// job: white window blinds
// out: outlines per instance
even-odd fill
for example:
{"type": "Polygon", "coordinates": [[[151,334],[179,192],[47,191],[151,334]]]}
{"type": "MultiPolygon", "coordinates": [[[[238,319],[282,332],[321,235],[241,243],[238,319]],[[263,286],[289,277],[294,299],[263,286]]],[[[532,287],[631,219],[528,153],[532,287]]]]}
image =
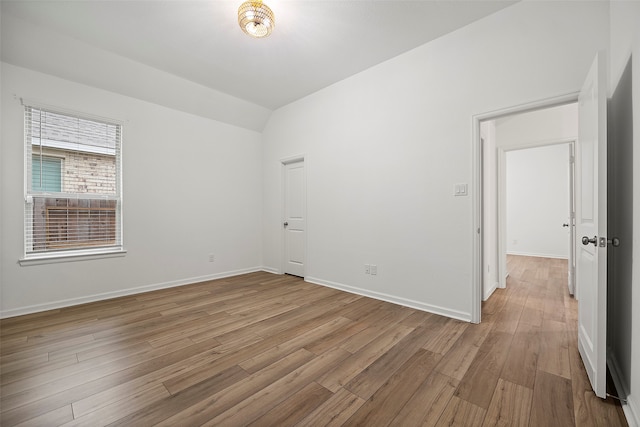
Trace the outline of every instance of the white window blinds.
{"type": "Polygon", "coordinates": [[[76,116],[34,107],[25,106],[25,251],[27,255],[57,251],[81,250],[105,247],[112,248],[122,247],[121,218],[121,145],[122,129],[120,124],[76,116]]]}

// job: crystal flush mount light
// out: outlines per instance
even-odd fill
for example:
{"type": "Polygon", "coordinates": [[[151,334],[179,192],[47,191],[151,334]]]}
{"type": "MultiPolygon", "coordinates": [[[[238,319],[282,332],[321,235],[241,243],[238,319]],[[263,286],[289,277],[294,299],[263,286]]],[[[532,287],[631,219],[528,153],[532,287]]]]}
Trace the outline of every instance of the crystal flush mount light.
{"type": "Polygon", "coordinates": [[[238,10],[238,21],[240,26],[245,33],[256,38],[261,38],[270,35],[275,25],[275,18],[272,10],[260,0],[255,0],[251,1],[247,1],[241,4],[238,10]]]}

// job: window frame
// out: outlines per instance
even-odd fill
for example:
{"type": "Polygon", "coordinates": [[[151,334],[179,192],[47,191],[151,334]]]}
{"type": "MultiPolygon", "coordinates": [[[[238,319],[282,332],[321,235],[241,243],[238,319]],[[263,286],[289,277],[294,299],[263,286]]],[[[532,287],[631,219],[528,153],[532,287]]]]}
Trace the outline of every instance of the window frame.
{"type": "MultiPolygon", "coordinates": [[[[22,100],[24,121],[23,125],[24,139],[24,204],[23,227],[24,238],[23,255],[18,261],[21,266],[35,265],[125,256],[126,252],[124,247],[123,220],[122,151],[124,121],[94,115],[22,100]],[[115,195],[107,197],[103,194],[97,193],[65,193],[64,180],[64,159],[61,159],[61,192],[57,193],[31,190],[33,175],[32,170],[33,154],[37,155],[28,127],[32,122],[30,118],[34,109],[75,119],[88,120],[104,124],[116,126],[115,149],[115,195]],[[33,217],[34,197],[49,197],[53,198],[57,197],[64,198],[111,200],[115,200],[115,243],[105,246],[90,246],[74,245],[75,247],[52,249],[40,251],[33,251],[33,224],[29,225],[29,209],[33,217]]],[[[56,157],[46,154],[41,157],[56,157]]]]}

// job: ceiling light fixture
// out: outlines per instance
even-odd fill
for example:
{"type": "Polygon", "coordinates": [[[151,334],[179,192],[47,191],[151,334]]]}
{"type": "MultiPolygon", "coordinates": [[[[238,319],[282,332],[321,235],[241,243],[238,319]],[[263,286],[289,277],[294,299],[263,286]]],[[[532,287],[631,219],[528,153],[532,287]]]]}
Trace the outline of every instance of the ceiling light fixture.
{"type": "Polygon", "coordinates": [[[270,35],[275,25],[275,19],[273,11],[265,4],[260,0],[250,0],[241,4],[238,10],[238,21],[240,26],[245,33],[256,38],[261,38],[270,35]]]}

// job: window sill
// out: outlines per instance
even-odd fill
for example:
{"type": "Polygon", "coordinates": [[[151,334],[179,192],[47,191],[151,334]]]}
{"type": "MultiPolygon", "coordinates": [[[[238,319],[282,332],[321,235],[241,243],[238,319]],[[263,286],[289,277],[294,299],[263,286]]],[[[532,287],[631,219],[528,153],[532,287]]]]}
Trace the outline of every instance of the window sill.
{"type": "Polygon", "coordinates": [[[25,256],[18,261],[21,266],[44,265],[42,264],[62,263],[89,260],[120,257],[124,257],[126,255],[127,251],[121,248],[115,249],[106,249],[86,251],[73,251],[61,253],[49,253],[25,256]]]}

